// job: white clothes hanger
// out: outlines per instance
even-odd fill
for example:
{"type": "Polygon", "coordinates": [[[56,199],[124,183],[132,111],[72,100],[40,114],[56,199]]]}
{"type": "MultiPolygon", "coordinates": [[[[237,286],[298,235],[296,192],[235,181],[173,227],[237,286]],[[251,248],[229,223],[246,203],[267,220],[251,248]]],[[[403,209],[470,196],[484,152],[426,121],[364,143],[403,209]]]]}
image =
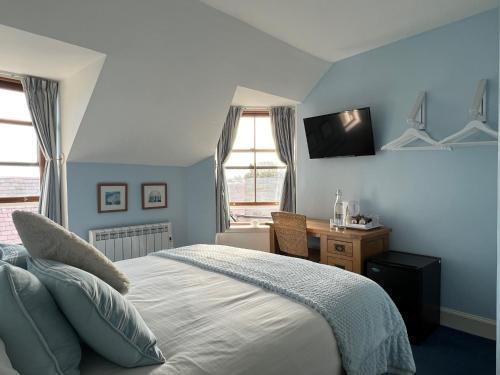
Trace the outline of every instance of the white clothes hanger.
{"type": "Polygon", "coordinates": [[[470,108],[469,112],[471,116],[471,120],[464,128],[440,141],[440,144],[447,145],[455,147],[462,146],[498,145],[498,132],[486,125],[487,116],[486,109],[487,82],[484,78],[478,82],[478,83],[471,108],[470,108]],[[475,134],[482,134],[480,133],[488,135],[494,140],[484,141],[463,141],[466,139],[475,134]]]}
{"type": "Polygon", "coordinates": [[[420,151],[425,150],[452,150],[449,146],[441,144],[430,136],[425,130],[426,126],[425,121],[425,116],[426,92],[419,92],[414,105],[407,118],[407,122],[411,127],[404,132],[400,137],[388,143],[382,147],[382,150],[393,151],[412,151],[416,150],[420,151]],[[415,141],[423,141],[427,145],[419,146],[410,146],[410,144],[415,141]]]}

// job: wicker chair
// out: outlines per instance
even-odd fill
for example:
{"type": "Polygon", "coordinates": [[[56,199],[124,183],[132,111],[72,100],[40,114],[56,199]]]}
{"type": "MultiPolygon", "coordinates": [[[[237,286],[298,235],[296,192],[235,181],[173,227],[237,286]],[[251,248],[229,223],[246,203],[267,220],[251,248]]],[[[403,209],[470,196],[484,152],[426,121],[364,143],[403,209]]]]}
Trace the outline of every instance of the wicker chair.
{"type": "Polygon", "coordinates": [[[306,216],[302,215],[285,212],[271,212],[275,232],[281,253],[290,256],[304,258],[316,262],[320,262],[320,252],[316,249],[309,249],[308,246],[306,226],[306,216]]]}

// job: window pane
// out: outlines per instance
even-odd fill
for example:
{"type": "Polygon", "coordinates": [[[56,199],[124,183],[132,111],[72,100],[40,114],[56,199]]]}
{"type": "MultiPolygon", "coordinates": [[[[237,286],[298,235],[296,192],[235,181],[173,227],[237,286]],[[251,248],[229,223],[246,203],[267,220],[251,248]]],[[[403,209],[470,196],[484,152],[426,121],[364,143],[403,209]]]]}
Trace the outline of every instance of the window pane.
{"type": "Polygon", "coordinates": [[[236,138],[232,149],[254,149],[254,118],[252,117],[242,116],[240,119],[237,132],[236,138]]]}
{"type": "Polygon", "coordinates": [[[226,167],[253,167],[254,163],[254,154],[251,152],[232,152],[224,165],[226,167]]]}
{"type": "Polygon", "coordinates": [[[31,126],[15,125],[0,124],[0,162],[19,162],[36,163],[38,159],[38,148],[36,134],[34,128],[31,126]]]}
{"type": "Polygon", "coordinates": [[[256,155],[256,160],[257,166],[285,166],[285,164],[281,162],[276,153],[277,152],[257,152],[256,155]]]}
{"type": "Polygon", "coordinates": [[[270,119],[269,117],[256,117],[256,124],[255,128],[256,134],[256,149],[275,149],[275,145],[273,137],[270,119]]]}
{"type": "MultiPolygon", "coordinates": [[[[15,162],[36,163],[38,159],[38,147],[35,132],[33,126],[25,126],[5,124],[0,123],[0,162],[15,162]]],[[[40,196],[40,187],[39,167],[13,166],[0,166],[0,197],[40,196]]],[[[28,109],[24,93],[10,90],[0,89],[0,118],[6,120],[27,121],[32,122],[28,109]]],[[[38,202],[20,202],[18,203],[8,203],[0,204],[0,242],[9,243],[21,243],[11,217],[12,212],[16,210],[23,210],[37,213],[38,207],[38,202]]]]}
{"type": "Polygon", "coordinates": [[[0,89],[0,118],[2,119],[24,121],[31,121],[31,117],[28,108],[24,92],[2,89],[0,89]]]}
{"type": "Polygon", "coordinates": [[[227,169],[225,171],[226,179],[228,187],[229,201],[232,202],[254,202],[254,170],[250,169],[239,169],[235,170],[227,169]]]}
{"type": "Polygon", "coordinates": [[[230,206],[230,211],[231,215],[235,218],[237,223],[242,223],[256,221],[260,223],[265,223],[271,221],[271,212],[279,211],[279,205],[268,205],[264,206],[230,206]]]}
{"type": "Polygon", "coordinates": [[[278,202],[280,201],[283,182],[286,169],[257,169],[257,202],[278,202]]]}
{"type": "Polygon", "coordinates": [[[29,177],[27,178],[35,177],[39,179],[40,175],[40,168],[37,166],[0,166],[0,181],[5,177],[29,177]]]}
{"type": "MultiPolygon", "coordinates": [[[[0,166],[0,197],[15,197],[36,196],[40,196],[40,180],[38,176],[1,176],[4,168],[0,166]]],[[[20,167],[20,169],[25,168],[32,168],[39,169],[35,167],[20,167]]],[[[25,171],[27,175],[30,171],[25,171]]]]}

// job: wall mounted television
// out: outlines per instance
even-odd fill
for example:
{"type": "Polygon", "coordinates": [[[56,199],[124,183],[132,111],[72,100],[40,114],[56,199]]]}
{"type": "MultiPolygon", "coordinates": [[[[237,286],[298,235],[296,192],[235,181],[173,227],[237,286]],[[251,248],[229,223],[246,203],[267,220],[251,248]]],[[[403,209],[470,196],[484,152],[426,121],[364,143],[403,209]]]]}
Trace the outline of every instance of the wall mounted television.
{"type": "Polygon", "coordinates": [[[311,159],[343,156],[352,156],[375,155],[375,151],[371,118],[370,111],[370,107],[356,109],[303,119],[304,123],[309,153],[311,159]]]}

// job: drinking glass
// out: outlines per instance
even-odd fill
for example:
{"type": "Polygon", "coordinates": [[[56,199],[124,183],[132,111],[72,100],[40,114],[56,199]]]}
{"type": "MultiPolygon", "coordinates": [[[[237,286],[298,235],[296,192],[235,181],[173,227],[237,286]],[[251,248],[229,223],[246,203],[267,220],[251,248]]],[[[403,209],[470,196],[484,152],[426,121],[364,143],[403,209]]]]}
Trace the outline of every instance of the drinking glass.
{"type": "Polygon", "coordinates": [[[350,215],[351,216],[356,216],[360,214],[360,204],[358,200],[350,200],[348,203],[348,207],[350,215]]]}

